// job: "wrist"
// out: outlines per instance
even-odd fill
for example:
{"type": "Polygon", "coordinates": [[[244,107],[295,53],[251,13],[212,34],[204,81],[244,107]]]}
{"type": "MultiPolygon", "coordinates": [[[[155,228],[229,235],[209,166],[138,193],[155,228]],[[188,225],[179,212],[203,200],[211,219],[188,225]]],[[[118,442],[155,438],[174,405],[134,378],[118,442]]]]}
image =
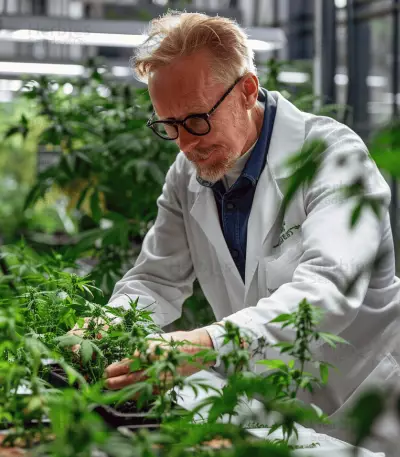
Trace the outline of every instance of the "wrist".
{"type": "Polygon", "coordinates": [[[192,341],[193,343],[203,347],[206,348],[212,349],[214,348],[212,340],[208,332],[205,328],[199,328],[188,332],[188,340],[192,341]]]}

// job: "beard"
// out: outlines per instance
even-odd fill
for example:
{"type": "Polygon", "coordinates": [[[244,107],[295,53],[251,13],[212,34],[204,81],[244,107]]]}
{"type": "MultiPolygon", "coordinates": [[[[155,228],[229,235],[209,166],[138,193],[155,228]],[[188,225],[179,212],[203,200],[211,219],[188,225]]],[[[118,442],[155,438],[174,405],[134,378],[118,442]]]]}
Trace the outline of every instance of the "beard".
{"type": "Polygon", "coordinates": [[[238,154],[233,152],[229,150],[224,149],[216,148],[211,155],[209,161],[204,164],[193,162],[193,164],[196,169],[198,176],[203,179],[214,183],[222,179],[224,175],[228,173],[238,158],[238,154]]]}
{"type": "MultiPolygon", "coordinates": [[[[194,157],[187,156],[195,168],[199,177],[203,179],[214,183],[222,179],[233,167],[235,163],[241,156],[240,148],[244,146],[238,145],[239,150],[234,150],[222,145],[217,145],[207,149],[198,149],[194,151],[194,157]],[[209,159],[204,163],[200,163],[195,160],[198,159],[207,158],[209,155],[209,159]]],[[[235,136],[246,138],[248,133],[248,128],[247,124],[243,122],[237,105],[233,104],[231,108],[233,115],[230,121],[235,131],[235,136]]],[[[221,129],[223,129],[223,123],[221,123],[221,129]]]]}

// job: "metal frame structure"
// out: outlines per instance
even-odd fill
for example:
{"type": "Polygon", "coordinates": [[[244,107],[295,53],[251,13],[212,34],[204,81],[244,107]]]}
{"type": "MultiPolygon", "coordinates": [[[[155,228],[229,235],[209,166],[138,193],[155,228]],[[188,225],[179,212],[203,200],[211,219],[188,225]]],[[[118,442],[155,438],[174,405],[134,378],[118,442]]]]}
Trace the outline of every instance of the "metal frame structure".
{"type": "MultiPolygon", "coordinates": [[[[345,25],[347,32],[347,66],[348,72],[347,95],[347,104],[351,109],[346,111],[344,122],[348,124],[366,140],[371,133],[368,110],[369,94],[370,89],[367,82],[371,60],[370,47],[371,41],[370,20],[385,17],[391,14],[392,19],[391,70],[392,120],[399,120],[400,76],[400,0],[392,0],[390,5],[381,5],[375,0],[347,0],[346,13],[346,18],[344,22],[339,21],[335,22],[336,14],[333,0],[315,0],[314,31],[314,77],[315,95],[320,96],[323,102],[330,102],[336,99],[334,80],[336,63],[336,31],[337,25],[345,25]]],[[[391,176],[390,181],[392,196],[390,211],[392,230],[397,253],[397,265],[400,266],[400,222],[399,213],[400,209],[398,180],[391,176]]]]}
{"type": "MultiPolygon", "coordinates": [[[[392,11],[393,25],[392,48],[392,87],[391,91],[393,95],[392,114],[394,122],[399,119],[399,100],[400,86],[399,82],[400,76],[400,34],[399,30],[400,26],[400,0],[392,0],[393,7],[392,11]]],[[[397,179],[392,178],[391,185],[392,194],[391,207],[391,223],[393,231],[394,241],[397,252],[397,264],[400,265],[399,256],[400,258],[398,245],[399,247],[400,238],[399,233],[400,229],[399,216],[400,207],[399,200],[399,191],[397,179]]]]}
{"type": "Polygon", "coordinates": [[[316,104],[330,104],[336,102],[336,91],[335,78],[337,62],[336,51],[336,9],[334,0],[324,0],[323,2],[315,0],[314,5],[314,76],[314,93],[319,99],[316,104]]]}

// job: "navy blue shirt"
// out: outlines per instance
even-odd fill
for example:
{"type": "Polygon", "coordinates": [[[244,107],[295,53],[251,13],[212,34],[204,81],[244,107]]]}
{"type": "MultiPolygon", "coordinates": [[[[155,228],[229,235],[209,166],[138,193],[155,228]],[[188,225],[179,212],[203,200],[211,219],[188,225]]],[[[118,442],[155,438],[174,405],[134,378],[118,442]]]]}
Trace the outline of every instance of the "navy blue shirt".
{"type": "Polygon", "coordinates": [[[276,102],[266,90],[261,88],[259,93],[258,100],[265,103],[265,107],[263,123],[260,135],[241,174],[235,183],[227,191],[221,179],[219,182],[212,183],[204,180],[198,176],[197,181],[202,185],[211,188],[214,194],[219,216],[222,231],[228,247],[234,261],[242,278],[245,283],[245,273],[247,238],[247,231],[248,221],[256,189],[257,183],[265,166],[273,126],[276,112],[276,102]]]}

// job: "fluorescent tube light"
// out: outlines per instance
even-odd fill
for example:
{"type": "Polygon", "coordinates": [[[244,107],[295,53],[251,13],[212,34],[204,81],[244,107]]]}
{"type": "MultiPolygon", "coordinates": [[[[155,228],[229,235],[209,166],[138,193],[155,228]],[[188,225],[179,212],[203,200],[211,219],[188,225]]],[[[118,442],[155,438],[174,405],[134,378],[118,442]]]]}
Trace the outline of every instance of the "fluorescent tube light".
{"type": "Polygon", "coordinates": [[[81,76],[84,72],[84,68],[82,65],[64,64],[33,63],[17,62],[8,62],[0,61],[0,73],[7,74],[31,74],[54,75],[77,76],[81,76]]]}
{"type": "Polygon", "coordinates": [[[22,81],[21,80],[13,79],[0,79],[0,91],[8,91],[15,92],[21,89],[22,85],[22,81]]]}
{"type": "Polygon", "coordinates": [[[309,80],[309,76],[307,73],[301,72],[281,71],[278,76],[278,80],[281,82],[291,84],[302,84],[308,81],[309,80]]]}
{"type": "MultiPolygon", "coordinates": [[[[124,47],[128,47],[132,48],[141,45],[147,38],[146,34],[139,35],[104,33],[81,32],[69,31],[47,31],[24,29],[14,30],[0,30],[0,41],[23,42],[31,42],[48,41],[56,44],[94,46],[124,47]]],[[[277,43],[270,41],[265,41],[257,39],[250,39],[249,43],[253,50],[261,52],[271,51],[282,47],[282,43],[277,43]]]]}
{"type": "MultiPolygon", "coordinates": [[[[268,52],[277,49],[276,43],[259,40],[255,40],[249,39],[248,42],[253,51],[264,52],[268,52]]],[[[280,45],[279,48],[281,47],[280,45]]]]}
{"type": "Polygon", "coordinates": [[[146,39],[146,35],[139,35],[117,34],[83,32],[63,31],[45,31],[25,29],[19,30],[0,30],[0,41],[27,42],[49,41],[57,44],[74,45],[78,44],[83,45],[121,47],[135,47],[141,44],[146,39]]]}

